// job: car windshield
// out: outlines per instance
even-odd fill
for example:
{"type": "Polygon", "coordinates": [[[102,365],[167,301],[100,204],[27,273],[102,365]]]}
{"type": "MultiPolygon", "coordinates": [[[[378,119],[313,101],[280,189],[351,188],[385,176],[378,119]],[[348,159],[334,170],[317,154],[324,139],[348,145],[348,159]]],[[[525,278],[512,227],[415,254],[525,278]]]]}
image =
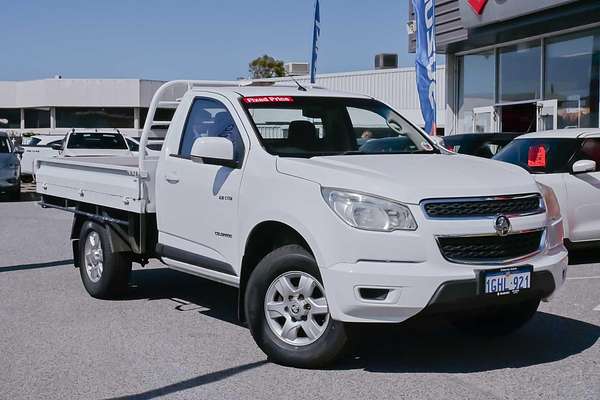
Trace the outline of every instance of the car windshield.
{"type": "Polygon", "coordinates": [[[8,139],[5,137],[0,137],[0,153],[10,153],[11,151],[10,144],[9,146],[8,139]]]}
{"type": "Polygon", "coordinates": [[[370,99],[287,96],[242,97],[242,102],[254,124],[263,145],[269,153],[286,157],[310,157],[322,155],[435,153],[439,152],[423,134],[409,122],[383,103],[370,99]]]}
{"type": "Polygon", "coordinates": [[[580,147],[580,143],[577,139],[553,138],[537,138],[533,139],[516,139],[508,145],[493,158],[496,160],[503,161],[520,166],[531,173],[541,174],[560,173],[569,172],[569,163],[580,147]]]}
{"type": "Polygon", "coordinates": [[[117,133],[97,133],[95,132],[91,133],[75,132],[70,135],[67,147],[69,149],[93,149],[116,150],[128,150],[125,140],[121,134],[117,133]]]}

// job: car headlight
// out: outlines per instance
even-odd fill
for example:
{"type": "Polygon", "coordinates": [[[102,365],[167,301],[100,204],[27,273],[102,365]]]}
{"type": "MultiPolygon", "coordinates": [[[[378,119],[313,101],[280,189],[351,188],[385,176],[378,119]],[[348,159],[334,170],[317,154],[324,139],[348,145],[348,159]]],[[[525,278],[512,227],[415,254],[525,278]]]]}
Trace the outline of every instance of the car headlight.
{"type": "Polygon", "coordinates": [[[561,218],[561,213],[559,203],[554,190],[550,187],[541,183],[537,183],[543,198],[548,217],[550,220],[555,221],[561,218]]]}
{"type": "Polygon", "coordinates": [[[409,208],[402,204],[377,197],[359,193],[328,188],[322,188],[322,195],[328,205],[344,222],[353,227],[360,229],[374,231],[389,232],[397,230],[406,230],[413,231],[417,229],[417,225],[409,208]]]}

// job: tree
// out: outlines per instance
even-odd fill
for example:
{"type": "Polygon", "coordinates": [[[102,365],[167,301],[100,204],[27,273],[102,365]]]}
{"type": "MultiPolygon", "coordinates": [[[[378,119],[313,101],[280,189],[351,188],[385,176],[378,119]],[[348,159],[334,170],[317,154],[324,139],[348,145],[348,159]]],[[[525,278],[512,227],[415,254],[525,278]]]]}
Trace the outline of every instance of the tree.
{"type": "Polygon", "coordinates": [[[252,79],[256,79],[277,77],[281,77],[285,76],[285,72],[284,65],[283,61],[274,59],[274,58],[267,55],[264,55],[255,59],[249,63],[249,70],[252,79]]]}

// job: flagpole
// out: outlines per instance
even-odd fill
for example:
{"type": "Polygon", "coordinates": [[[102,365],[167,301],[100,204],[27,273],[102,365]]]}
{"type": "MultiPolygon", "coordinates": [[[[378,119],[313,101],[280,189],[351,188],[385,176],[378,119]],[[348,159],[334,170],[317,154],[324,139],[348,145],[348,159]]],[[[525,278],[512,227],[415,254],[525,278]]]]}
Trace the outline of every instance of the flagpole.
{"type": "Polygon", "coordinates": [[[320,11],[319,0],[316,0],[315,3],[314,22],[313,33],[312,52],[311,63],[310,80],[311,84],[315,84],[316,78],[316,72],[318,52],[318,42],[320,35],[320,11]]]}

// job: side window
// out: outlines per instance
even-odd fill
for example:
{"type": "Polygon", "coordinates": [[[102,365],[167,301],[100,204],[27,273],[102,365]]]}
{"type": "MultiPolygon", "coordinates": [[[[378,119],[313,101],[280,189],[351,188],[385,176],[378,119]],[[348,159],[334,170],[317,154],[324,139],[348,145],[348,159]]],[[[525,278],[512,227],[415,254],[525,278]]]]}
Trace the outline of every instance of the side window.
{"type": "Polygon", "coordinates": [[[581,148],[579,156],[577,158],[580,160],[591,160],[596,162],[596,171],[600,171],[600,139],[587,139],[583,144],[581,148]]]}
{"type": "Polygon", "coordinates": [[[243,142],[239,132],[231,115],[225,106],[220,102],[214,99],[196,98],[193,104],[184,128],[179,151],[179,156],[184,157],[189,157],[194,142],[201,137],[223,137],[232,141],[234,148],[234,156],[236,161],[241,161],[243,157],[243,142]]]}
{"type": "Polygon", "coordinates": [[[139,150],[139,145],[131,140],[127,139],[127,143],[130,151],[134,152],[138,152],[139,150]]]}

